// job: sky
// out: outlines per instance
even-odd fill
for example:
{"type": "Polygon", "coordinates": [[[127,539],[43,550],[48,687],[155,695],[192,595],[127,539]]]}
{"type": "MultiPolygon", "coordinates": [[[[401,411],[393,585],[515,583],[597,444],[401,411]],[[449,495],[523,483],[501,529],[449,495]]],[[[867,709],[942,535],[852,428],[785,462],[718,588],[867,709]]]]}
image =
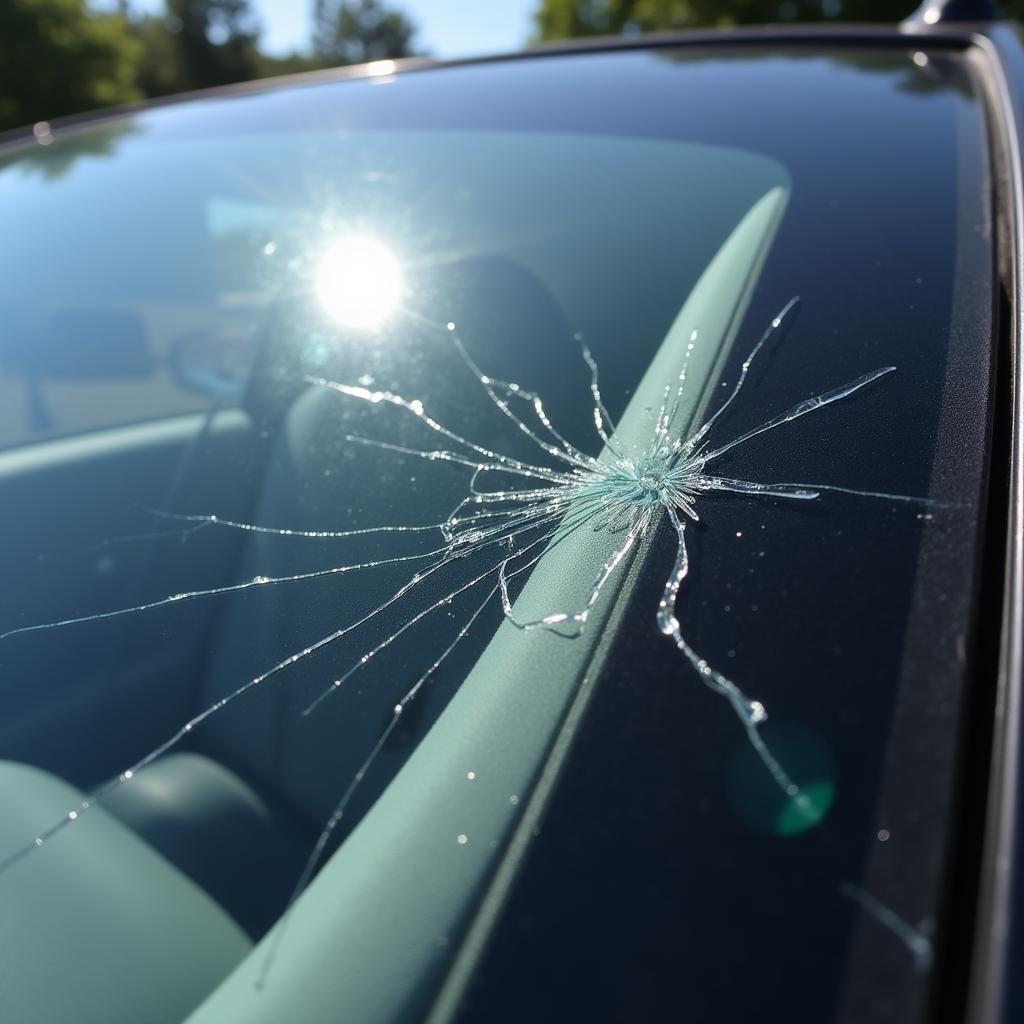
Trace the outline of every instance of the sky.
{"type": "MultiPolygon", "coordinates": [[[[389,4],[403,10],[420,29],[415,39],[416,48],[440,59],[516,50],[523,46],[532,29],[532,14],[539,0],[389,0],[389,4]]],[[[311,14],[314,0],[250,0],[262,26],[261,47],[268,53],[279,55],[307,48],[311,32],[311,14]]],[[[158,12],[163,10],[163,0],[131,0],[131,10],[139,12],[158,12]]],[[[114,5],[98,2],[97,7],[114,5]]]]}

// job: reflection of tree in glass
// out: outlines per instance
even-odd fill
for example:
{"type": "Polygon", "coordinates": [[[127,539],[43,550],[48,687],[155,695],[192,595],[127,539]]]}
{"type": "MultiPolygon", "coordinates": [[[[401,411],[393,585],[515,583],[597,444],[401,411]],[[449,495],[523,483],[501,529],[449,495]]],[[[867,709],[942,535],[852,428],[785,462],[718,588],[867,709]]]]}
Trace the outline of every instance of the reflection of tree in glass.
{"type": "Polygon", "coordinates": [[[47,179],[56,179],[63,176],[81,158],[115,156],[121,140],[137,132],[139,127],[133,118],[120,118],[82,131],[57,132],[49,136],[44,135],[43,141],[20,147],[5,157],[0,157],[0,173],[12,166],[37,173],[47,179]]]}
{"type": "Polygon", "coordinates": [[[921,96],[925,96],[952,89],[970,99],[974,94],[970,79],[963,73],[962,65],[957,59],[938,53],[916,53],[912,56],[909,51],[878,51],[837,49],[811,53],[805,50],[763,49],[738,51],[734,48],[720,49],[702,45],[698,48],[670,48],[654,52],[658,58],[676,63],[695,63],[733,61],[749,64],[759,61],[806,58],[818,61],[826,60],[833,64],[891,78],[899,92],[921,96]]]}

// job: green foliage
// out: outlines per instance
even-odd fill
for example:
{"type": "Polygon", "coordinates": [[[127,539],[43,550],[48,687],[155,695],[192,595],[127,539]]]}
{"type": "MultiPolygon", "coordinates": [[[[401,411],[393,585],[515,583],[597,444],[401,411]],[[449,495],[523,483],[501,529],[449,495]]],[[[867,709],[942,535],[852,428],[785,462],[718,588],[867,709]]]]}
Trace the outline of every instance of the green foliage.
{"type": "Polygon", "coordinates": [[[148,97],[167,95],[189,87],[176,35],[170,31],[166,18],[157,16],[146,16],[132,23],[132,30],[142,50],[138,73],[138,84],[144,95],[148,97]]]}
{"type": "Polygon", "coordinates": [[[178,89],[211,87],[249,80],[257,76],[259,68],[258,27],[247,0],[167,0],[167,26],[175,38],[181,77],[178,89]]]}
{"type": "Polygon", "coordinates": [[[122,15],[89,16],[83,0],[1,0],[0,5],[0,39],[6,42],[0,62],[0,130],[80,111],[142,98],[135,76],[142,49],[122,15]]]}
{"type": "MultiPolygon", "coordinates": [[[[258,26],[249,0],[165,0],[165,13],[128,18],[128,0],[120,0],[120,14],[91,14],[85,0],[0,0],[0,40],[5,41],[0,69],[0,130],[112,104],[327,66],[410,56],[417,27],[402,11],[385,0],[313,0],[314,24],[311,52],[275,57],[260,52],[258,26]]],[[[540,0],[534,16],[537,38],[547,40],[596,35],[761,23],[841,21],[894,22],[910,14],[918,0],[709,0],[540,0]]],[[[1003,0],[1001,6],[1008,17],[1024,18],[1024,0],[1003,0]]]]}
{"type": "Polygon", "coordinates": [[[259,69],[256,77],[261,78],[301,73],[322,69],[325,65],[315,55],[299,52],[294,52],[281,56],[277,56],[261,53],[259,57],[259,69]]]}
{"type": "Polygon", "coordinates": [[[80,160],[90,158],[103,158],[115,152],[121,139],[134,133],[137,129],[131,119],[119,119],[85,133],[61,134],[60,138],[49,143],[16,150],[12,155],[0,156],[0,170],[9,165],[16,164],[22,172],[32,172],[45,179],[56,179],[63,175],[80,160]]]}
{"type": "MultiPolygon", "coordinates": [[[[895,22],[907,16],[918,6],[917,0],[771,0],[735,0],[727,4],[719,0],[542,0],[534,16],[538,39],[547,40],[638,31],[648,31],[787,22],[855,21],[866,22],[895,22]]],[[[1017,5],[1024,8],[1024,0],[1016,0],[1017,5]]]]}
{"type": "Polygon", "coordinates": [[[412,54],[411,44],[417,28],[405,14],[376,0],[314,0],[314,55],[327,65],[358,63],[381,59],[406,57],[412,54]]]}

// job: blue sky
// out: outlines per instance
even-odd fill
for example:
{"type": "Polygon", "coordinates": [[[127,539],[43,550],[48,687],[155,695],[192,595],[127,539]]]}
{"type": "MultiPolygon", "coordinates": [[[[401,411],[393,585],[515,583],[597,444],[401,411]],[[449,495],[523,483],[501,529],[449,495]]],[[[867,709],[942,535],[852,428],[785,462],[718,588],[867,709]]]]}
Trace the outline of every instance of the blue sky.
{"type": "MultiPolygon", "coordinates": [[[[395,6],[405,11],[420,28],[415,44],[437,57],[446,58],[514,50],[522,47],[532,29],[531,16],[539,0],[388,0],[395,6]]],[[[313,0],[250,0],[263,26],[262,45],[267,52],[281,54],[308,46],[313,0]]],[[[134,11],[154,12],[163,10],[163,0],[130,0],[134,11]]],[[[114,3],[97,0],[96,7],[111,7],[114,3]]]]}

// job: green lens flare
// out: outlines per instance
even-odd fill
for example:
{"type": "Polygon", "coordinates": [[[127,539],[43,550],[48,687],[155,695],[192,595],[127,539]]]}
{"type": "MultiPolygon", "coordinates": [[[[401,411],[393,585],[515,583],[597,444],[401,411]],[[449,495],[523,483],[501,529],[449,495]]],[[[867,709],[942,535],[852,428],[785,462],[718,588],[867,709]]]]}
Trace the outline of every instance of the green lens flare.
{"type": "Polygon", "coordinates": [[[777,759],[799,788],[797,797],[782,792],[749,743],[738,743],[732,754],[728,777],[729,797],[739,817],[752,828],[760,832],[781,837],[797,836],[821,825],[835,801],[837,789],[837,770],[835,757],[823,739],[806,727],[797,723],[768,721],[759,731],[777,759]]]}

